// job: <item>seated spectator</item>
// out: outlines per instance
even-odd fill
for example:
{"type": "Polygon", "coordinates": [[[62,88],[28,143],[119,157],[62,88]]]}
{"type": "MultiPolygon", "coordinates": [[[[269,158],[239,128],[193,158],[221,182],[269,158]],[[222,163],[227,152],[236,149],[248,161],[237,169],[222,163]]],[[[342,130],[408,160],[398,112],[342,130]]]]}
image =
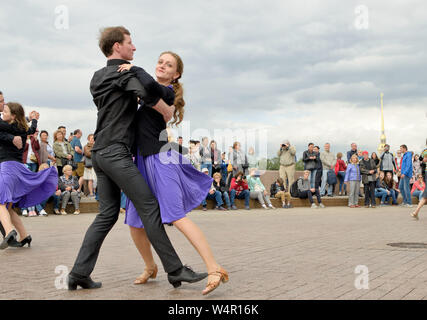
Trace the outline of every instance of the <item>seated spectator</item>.
{"type": "MultiPolygon", "coordinates": [[[[212,183],[210,190],[206,198],[206,199],[202,201],[203,211],[206,211],[207,209],[207,202],[206,200],[211,199],[215,199],[216,203],[216,209],[221,210],[227,210],[221,205],[223,205],[222,196],[221,192],[216,189],[214,185],[214,183],[212,183]]],[[[201,171],[207,175],[209,175],[210,174],[209,169],[206,167],[204,167],[201,171]]]]}
{"type": "Polygon", "coordinates": [[[79,184],[77,176],[72,176],[72,167],[69,165],[65,165],[63,168],[63,175],[59,179],[59,188],[61,191],[62,202],[61,211],[62,216],[67,214],[65,210],[70,197],[72,201],[75,208],[74,215],[80,214],[79,206],[80,196],[78,192],[79,184]]]}
{"type": "MultiPolygon", "coordinates": [[[[400,192],[400,190],[398,189],[396,181],[393,178],[393,173],[389,171],[385,174],[385,178],[384,180],[388,190],[390,191],[390,195],[392,199],[392,205],[397,205],[397,199],[400,192]]],[[[388,202],[389,201],[389,197],[386,197],[386,201],[388,202]]]]}
{"type": "Polygon", "coordinates": [[[236,176],[231,179],[230,187],[229,192],[230,190],[230,201],[232,206],[231,209],[233,210],[237,210],[237,207],[235,205],[235,198],[240,199],[245,199],[245,208],[246,210],[250,210],[249,204],[250,198],[250,193],[249,188],[247,182],[243,177],[244,177],[243,171],[239,171],[236,175],[236,176]]]}
{"type": "Polygon", "coordinates": [[[94,143],[94,136],[95,135],[91,134],[88,137],[88,142],[84,147],[84,170],[83,179],[87,181],[88,185],[89,193],[89,197],[93,198],[95,197],[94,190],[94,181],[96,181],[96,176],[92,163],[92,150],[94,143]]]}
{"type": "Polygon", "coordinates": [[[387,185],[384,180],[385,179],[385,175],[383,171],[380,171],[379,176],[376,181],[375,192],[375,197],[380,199],[380,206],[384,206],[386,203],[386,199],[391,196],[391,192],[388,189],[387,185]]]}
{"type": "Polygon", "coordinates": [[[425,189],[425,184],[423,180],[423,177],[421,173],[420,172],[417,176],[417,180],[414,183],[411,191],[411,195],[419,199],[420,202],[422,199],[423,193],[425,189]]]}
{"type": "Polygon", "coordinates": [[[283,179],[282,178],[278,178],[271,186],[270,191],[270,196],[279,199],[281,199],[282,203],[282,208],[292,208],[291,202],[291,195],[289,191],[285,188],[283,179]]]}
{"type": "Polygon", "coordinates": [[[346,187],[349,191],[348,207],[353,208],[359,207],[358,203],[359,199],[359,193],[361,177],[358,158],[357,153],[353,153],[348,164],[345,176],[344,182],[350,185],[346,187]]]}
{"type": "MultiPolygon", "coordinates": [[[[60,204],[60,200],[61,192],[58,188],[57,191],[50,197],[36,206],[36,208],[41,216],[42,215],[48,216],[45,210],[47,202],[53,201],[53,203],[54,213],[58,215],[60,214],[59,208],[60,204]]],[[[39,168],[39,171],[49,168],[49,165],[46,163],[42,163],[39,168]]]]}
{"type": "Polygon", "coordinates": [[[335,172],[339,181],[339,195],[347,195],[347,193],[346,184],[344,183],[346,168],[347,170],[347,166],[344,160],[342,160],[343,155],[340,151],[338,154],[337,152],[337,161],[335,167],[335,172]]]}
{"type": "Polygon", "coordinates": [[[260,202],[261,206],[265,209],[272,208],[270,209],[275,209],[270,200],[270,198],[269,194],[263,184],[262,184],[258,170],[255,168],[251,168],[249,171],[250,175],[247,178],[247,180],[250,192],[250,198],[252,199],[256,199],[260,202]]]}
{"type": "Polygon", "coordinates": [[[227,209],[230,210],[231,208],[230,198],[228,193],[228,189],[224,180],[223,181],[221,175],[219,172],[215,172],[217,173],[214,173],[213,178],[214,179],[213,184],[216,190],[220,192],[227,206],[227,209]]]}
{"type": "Polygon", "coordinates": [[[325,207],[321,201],[320,193],[318,188],[311,187],[310,175],[313,174],[308,170],[304,170],[304,174],[302,179],[298,179],[297,186],[298,186],[299,198],[302,199],[307,199],[308,197],[310,204],[311,202],[311,208],[316,209],[319,207],[314,203],[313,196],[314,195],[315,195],[317,199],[320,208],[324,208],[325,207]]]}
{"type": "Polygon", "coordinates": [[[74,152],[69,142],[65,141],[64,138],[62,131],[58,130],[54,133],[53,139],[54,137],[54,142],[53,147],[56,159],[57,168],[59,177],[63,175],[63,166],[67,164],[66,162],[72,160],[74,155],[74,152]]]}

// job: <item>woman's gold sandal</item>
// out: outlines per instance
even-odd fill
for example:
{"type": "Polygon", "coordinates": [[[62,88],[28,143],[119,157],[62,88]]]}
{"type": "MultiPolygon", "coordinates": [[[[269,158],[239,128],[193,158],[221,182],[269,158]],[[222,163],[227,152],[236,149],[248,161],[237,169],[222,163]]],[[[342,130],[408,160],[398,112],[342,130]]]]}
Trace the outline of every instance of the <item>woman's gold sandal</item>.
{"type": "Polygon", "coordinates": [[[157,265],[153,268],[155,269],[149,269],[145,268],[143,273],[138,277],[135,279],[134,284],[145,284],[150,278],[155,279],[157,275],[158,270],[157,265]]]}
{"type": "Polygon", "coordinates": [[[217,288],[220,284],[221,282],[225,283],[229,281],[229,277],[227,271],[225,270],[221,267],[218,271],[212,272],[207,275],[214,275],[219,276],[219,279],[216,281],[209,281],[204,291],[203,290],[203,295],[205,295],[211,292],[217,288]]]}

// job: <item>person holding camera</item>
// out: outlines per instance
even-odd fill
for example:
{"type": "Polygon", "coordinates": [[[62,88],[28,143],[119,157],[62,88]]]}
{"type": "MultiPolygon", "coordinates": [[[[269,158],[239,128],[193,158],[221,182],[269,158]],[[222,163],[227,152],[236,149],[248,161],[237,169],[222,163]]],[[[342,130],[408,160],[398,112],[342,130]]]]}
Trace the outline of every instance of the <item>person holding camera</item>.
{"type": "Polygon", "coordinates": [[[247,181],[242,171],[239,171],[234,178],[232,178],[229,191],[230,191],[230,195],[231,209],[233,210],[237,210],[237,207],[235,205],[235,201],[234,203],[235,198],[240,199],[245,199],[245,208],[246,210],[250,210],[249,202],[250,200],[250,193],[247,181]]]}
{"type": "Polygon", "coordinates": [[[280,160],[279,176],[283,179],[285,189],[289,189],[293,182],[295,181],[296,161],[295,157],[296,153],[296,148],[290,144],[289,140],[284,140],[280,147],[280,149],[277,154],[280,160]]]}

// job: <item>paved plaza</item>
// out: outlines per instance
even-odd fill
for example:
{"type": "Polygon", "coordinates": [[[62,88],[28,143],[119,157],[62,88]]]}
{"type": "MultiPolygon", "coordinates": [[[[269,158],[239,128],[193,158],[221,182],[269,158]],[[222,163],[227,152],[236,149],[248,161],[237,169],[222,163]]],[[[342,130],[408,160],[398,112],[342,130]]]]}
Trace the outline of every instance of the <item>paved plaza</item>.
{"type": "MultiPolygon", "coordinates": [[[[399,207],[349,209],[345,207],[331,207],[324,209],[301,208],[268,210],[258,209],[249,211],[241,210],[225,213],[212,210],[206,212],[196,211],[189,214],[205,233],[219,263],[229,272],[230,280],[206,297],[201,295],[206,280],[195,284],[184,284],[176,290],[167,281],[167,276],[160,267],[158,278],[143,285],[133,285],[133,279],[143,271],[144,265],[130,237],[128,227],[123,224],[124,215],[120,216],[119,220],[104,242],[93,276],[94,280],[103,282],[102,289],[69,291],[61,289],[67,268],[71,268],[86,230],[96,215],[90,214],[25,218],[24,222],[33,237],[32,247],[21,249],[9,248],[0,252],[0,268],[3,274],[0,280],[0,299],[217,299],[427,299],[427,249],[417,248],[408,249],[388,246],[387,244],[400,242],[427,243],[427,210],[423,207],[419,221],[415,221],[409,216],[411,209],[399,207]],[[357,289],[355,284],[362,284],[363,288],[357,289]]],[[[197,271],[205,270],[201,259],[186,238],[175,228],[167,226],[167,231],[183,262],[197,271]]]]}

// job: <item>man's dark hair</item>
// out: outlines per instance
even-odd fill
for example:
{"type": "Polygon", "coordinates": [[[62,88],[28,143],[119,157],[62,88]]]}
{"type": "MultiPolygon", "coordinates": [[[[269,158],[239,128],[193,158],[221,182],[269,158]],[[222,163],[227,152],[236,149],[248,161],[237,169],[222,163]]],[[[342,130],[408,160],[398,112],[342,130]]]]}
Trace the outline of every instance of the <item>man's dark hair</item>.
{"type": "Polygon", "coordinates": [[[76,135],[82,131],[80,129],[76,129],[75,131],[74,129],[73,135],[76,135]]]}
{"type": "Polygon", "coordinates": [[[0,95],[3,95],[2,91],[0,91],[0,95]]]}
{"type": "Polygon", "coordinates": [[[100,30],[99,45],[100,48],[103,53],[106,57],[108,57],[113,54],[113,47],[116,42],[121,43],[123,43],[126,34],[130,36],[130,33],[125,27],[121,26],[118,26],[114,27],[108,27],[100,30]]]}
{"type": "Polygon", "coordinates": [[[48,132],[46,130],[42,130],[40,133],[40,135],[44,133],[47,133],[45,134],[49,136],[48,132]]]}
{"type": "Polygon", "coordinates": [[[404,144],[399,147],[401,147],[405,149],[406,150],[408,150],[408,147],[404,144]]]}
{"type": "Polygon", "coordinates": [[[63,128],[66,129],[66,127],[64,126],[59,126],[58,129],[59,130],[63,128]]]}
{"type": "Polygon", "coordinates": [[[308,145],[308,146],[313,145],[314,147],[314,143],[310,142],[308,145]]]}
{"type": "Polygon", "coordinates": [[[320,147],[318,146],[314,146],[314,148],[316,148],[320,150],[320,147]]]}

